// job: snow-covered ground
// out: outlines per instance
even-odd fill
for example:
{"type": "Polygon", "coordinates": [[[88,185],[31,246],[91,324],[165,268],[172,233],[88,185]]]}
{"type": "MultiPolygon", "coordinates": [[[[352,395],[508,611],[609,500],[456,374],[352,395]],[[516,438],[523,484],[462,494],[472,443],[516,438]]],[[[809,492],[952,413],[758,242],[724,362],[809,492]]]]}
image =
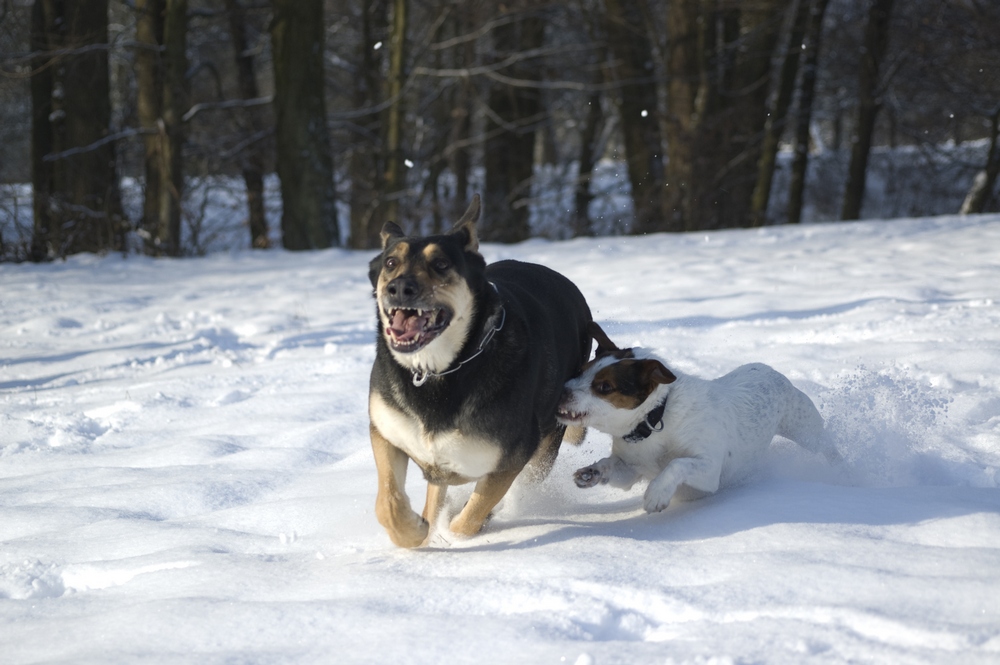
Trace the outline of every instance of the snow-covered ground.
{"type": "MultiPolygon", "coordinates": [[[[223,253],[188,260],[78,256],[52,265],[0,265],[0,660],[4,663],[860,663],[998,663],[1000,655],[1000,215],[782,227],[688,235],[584,239],[484,247],[488,260],[511,257],[547,264],[575,279],[613,340],[655,348],[680,370],[712,378],[750,360],[770,363],[815,399],[848,461],[838,469],[779,440],[750,481],[652,516],[641,511],[642,488],[577,490],[571,471],[606,454],[610,440],[593,431],[580,448],[565,447],[551,476],[540,485],[517,484],[484,533],[467,540],[441,535],[429,549],[410,551],[393,547],[372,513],[377,480],[367,438],[366,393],[373,355],[374,313],[365,271],[371,252],[223,253]]],[[[420,506],[423,481],[412,466],[410,492],[420,506]]],[[[452,511],[464,493],[452,491],[452,511]]]]}

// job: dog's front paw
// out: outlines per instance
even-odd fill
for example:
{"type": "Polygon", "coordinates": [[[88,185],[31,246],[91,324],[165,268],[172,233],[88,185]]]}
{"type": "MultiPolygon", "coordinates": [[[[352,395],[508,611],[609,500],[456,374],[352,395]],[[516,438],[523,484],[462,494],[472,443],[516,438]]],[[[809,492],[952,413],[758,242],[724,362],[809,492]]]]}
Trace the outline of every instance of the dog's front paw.
{"type": "Polygon", "coordinates": [[[673,492],[668,493],[656,490],[655,483],[648,487],[644,495],[644,509],[649,513],[653,513],[662,511],[666,509],[670,503],[673,492]]]}
{"type": "Polygon", "coordinates": [[[428,538],[430,531],[428,523],[418,515],[413,513],[411,518],[404,521],[399,521],[391,525],[386,527],[391,540],[396,546],[407,548],[414,548],[422,546],[428,538]]]}
{"type": "Polygon", "coordinates": [[[607,479],[604,474],[600,466],[596,465],[592,465],[577,470],[574,474],[574,480],[576,485],[581,488],[587,488],[592,487],[600,483],[607,483],[607,479]]]}

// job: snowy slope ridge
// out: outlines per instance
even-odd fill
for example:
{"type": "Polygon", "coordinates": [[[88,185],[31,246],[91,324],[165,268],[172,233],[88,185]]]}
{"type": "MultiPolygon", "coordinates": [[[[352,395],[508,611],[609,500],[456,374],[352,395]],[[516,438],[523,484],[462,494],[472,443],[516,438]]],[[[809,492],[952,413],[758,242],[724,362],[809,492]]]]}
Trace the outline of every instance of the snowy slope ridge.
{"type": "MultiPolygon", "coordinates": [[[[802,663],[997,663],[1000,649],[1000,215],[816,225],[639,238],[601,238],[483,247],[488,260],[515,258],[547,264],[577,281],[601,324],[618,344],[652,347],[681,371],[712,378],[750,360],[770,363],[816,401],[847,459],[838,469],[780,439],[747,481],[701,501],[676,504],[652,517],[641,510],[642,488],[577,490],[571,471],[606,455],[610,439],[592,431],[580,448],[565,447],[550,478],[539,484],[517,482],[484,533],[464,541],[441,532],[430,548],[410,552],[393,547],[372,514],[377,481],[367,438],[367,380],[374,354],[373,305],[365,271],[371,252],[235,253],[181,261],[82,256],[51,265],[0,265],[0,659],[5,663],[802,663]]],[[[423,479],[411,466],[409,492],[421,507],[423,479]]],[[[453,512],[470,491],[461,487],[450,494],[453,512]]]]}

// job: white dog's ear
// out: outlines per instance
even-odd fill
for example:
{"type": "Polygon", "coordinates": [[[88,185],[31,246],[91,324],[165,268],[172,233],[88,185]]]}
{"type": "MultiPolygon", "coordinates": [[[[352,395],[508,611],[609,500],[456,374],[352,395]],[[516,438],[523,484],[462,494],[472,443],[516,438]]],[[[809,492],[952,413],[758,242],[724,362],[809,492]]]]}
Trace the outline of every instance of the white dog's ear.
{"type": "Polygon", "coordinates": [[[478,252],[479,245],[476,225],[480,218],[481,214],[481,199],[478,193],[473,196],[469,207],[458,222],[452,228],[451,234],[460,236],[465,251],[470,252],[478,252]]]}
{"type": "Polygon", "coordinates": [[[639,361],[641,368],[640,372],[645,385],[650,385],[653,383],[664,384],[669,384],[675,382],[677,377],[659,361],[654,359],[647,359],[639,361]]]}
{"type": "Polygon", "coordinates": [[[397,237],[403,237],[405,234],[399,225],[392,221],[386,221],[383,226],[380,235],[382,242],[382,248],[385,249],[390,239],[397,237]]]}

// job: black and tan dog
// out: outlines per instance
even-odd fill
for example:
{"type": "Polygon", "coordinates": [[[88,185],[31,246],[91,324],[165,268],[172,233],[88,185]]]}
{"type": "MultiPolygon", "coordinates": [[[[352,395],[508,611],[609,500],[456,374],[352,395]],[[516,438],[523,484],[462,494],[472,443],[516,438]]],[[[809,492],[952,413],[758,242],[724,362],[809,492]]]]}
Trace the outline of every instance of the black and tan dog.
{"type": "Polygon", "coordinates": [[[369,265],[378,311],[377,353],[371,376],[369,406],[371,439],[379,480],[375,514],[395,544],[411,548],[425,543],[444,503],[447,486],[477,481],[474,492],[460,513],[449,522],[454,534],[476,534],[527,463],[543,478],[553,464],[566,428],[556,422],[556,411],[565,381],[579,373],[591,350],[587,328],[592,316],[582,294],[568,279],[541,265],[506,260],[487,266],[479,251],[475,225],[481,212],[478,194],[465,214],[448,234],[425,237],[406,237],[397,225],[388,221],[382,231],[383,250],[369,265]],[[409,458],[421,468],[428,483],[426,501],[422,516],[412,510],[404,486],[409,458]]]}

